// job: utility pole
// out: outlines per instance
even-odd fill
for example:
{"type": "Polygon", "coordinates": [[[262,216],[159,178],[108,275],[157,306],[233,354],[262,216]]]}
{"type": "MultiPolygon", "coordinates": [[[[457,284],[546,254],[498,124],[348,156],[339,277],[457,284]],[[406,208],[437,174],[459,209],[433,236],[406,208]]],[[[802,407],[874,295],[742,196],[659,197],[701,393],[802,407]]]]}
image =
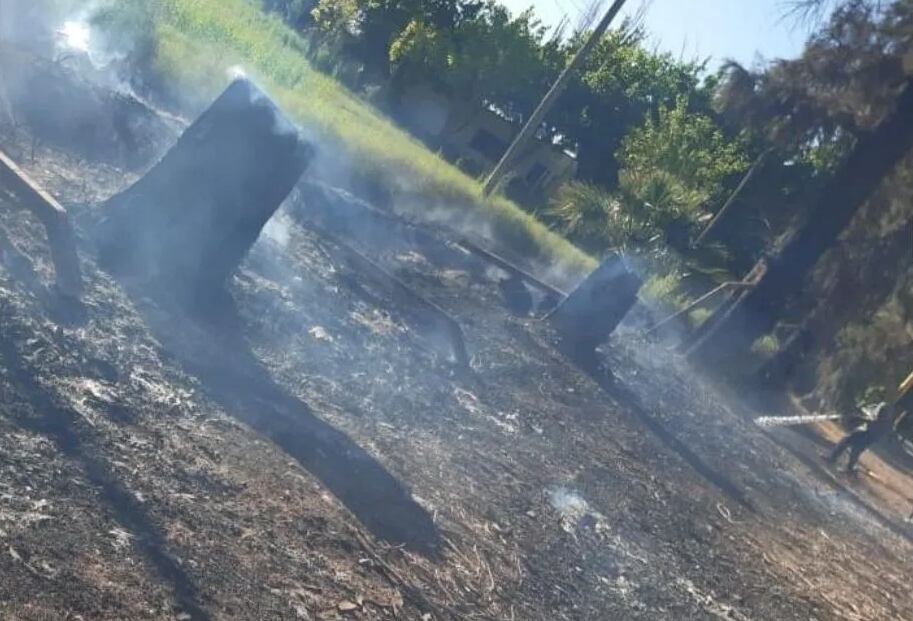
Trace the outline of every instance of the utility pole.
{"type": "Polygon", "coordinates": [[[746,187],[759,169],[764,166],[771,153],[771,149],[767,149],[758,157],[743,177],[738,185],[726,201],[723,206],[711,220],[692,245],[693,249],[701,246],[715,234],[720,224],[729,214],[733,207],[737,202],[746,187]]]}
{"type": "Polygon", "coordinates": [[[488,177],[483,187],[483,195],[488,196],[493,192],[502,178],[510,169],[512,163],[518,152],[522,150],[538,129],[547,113],[566,87],[569,80],[575,72],[585,60],[605,33],[611,23],[625,3],[625,0],[615,0],[607,12],[584,44],[577,52],[565,68],[529,118],[519,134],[508,148],[495,168],[488,177]]]}

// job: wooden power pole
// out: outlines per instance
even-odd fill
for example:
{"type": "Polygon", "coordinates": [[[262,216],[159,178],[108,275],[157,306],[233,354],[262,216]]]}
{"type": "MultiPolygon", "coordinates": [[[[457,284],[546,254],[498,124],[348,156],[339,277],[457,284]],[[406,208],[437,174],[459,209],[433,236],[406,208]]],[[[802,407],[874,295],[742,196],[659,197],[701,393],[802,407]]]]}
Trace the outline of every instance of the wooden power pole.
{"type": "Polygon", "coordinates": [[[595,46],[605,33],[611,23],[625,3],[625,0],[614,0],[607,12],[584,44],[577,52],[565,68],[529,118],[519,134],[508,148],[495,168],[488,177],[483,187],[483,195],[488,196],[495,190],[503,176],[508,172],[513,161],[516,156],[534,136],[545,116],[566,87],[569,80],[580,66],[584,62],[595,46]]]}
{"type": "Polygon", "coordinates": [[[771,152],[770,148],[763,152],[754,162],[725,203],[694,242],[692,247],[696,248],[701,246],[713,236],[717,231],[721,223],[728,216],[746,188],[758,170],[765,165],[767,159],[771,152]]]}

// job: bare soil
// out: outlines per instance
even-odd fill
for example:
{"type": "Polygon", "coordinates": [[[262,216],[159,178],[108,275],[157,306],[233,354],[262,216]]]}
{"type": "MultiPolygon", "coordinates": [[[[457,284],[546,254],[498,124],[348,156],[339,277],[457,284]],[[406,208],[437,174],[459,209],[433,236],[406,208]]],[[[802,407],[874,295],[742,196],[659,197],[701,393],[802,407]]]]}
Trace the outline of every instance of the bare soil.
{"type": "MultiPolygon", "coordinates": [[[[25,258],[4,252],[0,277],[0,619],[497,619],[501,620],[626,619],[913,619],[912,548],[903,503],[849,491],[859,485],[823,468],[815,443],[788,430],[767,434],[750,423],[755,411],[685,368],[664,346],[642,341],[635,329],[622,329],[601,352],[609,374],[588,375],[562,356],[546,323],[509,314],[500,298],[497,272],[432,235],[375,238],[359,249],[461,323],[471,361],[469,371],[453,365],[441,344],[390,293],[345,264],[341,247],[297,223],[307,206],[293,194],[222,295],[193,310],[168,299],[167,288],[117,281],[96,267],[89,236],[101,202],[140,174],[37,146],[21,131],[2,135],[2,145],[71,210],[79,227],[87,293],[79,305],[56,296],[42,229],[29,214],[0,193],[0,222],[25,258]]],[[[899,475],[888,484],[911,496],[910,479],[899,475]]]]}

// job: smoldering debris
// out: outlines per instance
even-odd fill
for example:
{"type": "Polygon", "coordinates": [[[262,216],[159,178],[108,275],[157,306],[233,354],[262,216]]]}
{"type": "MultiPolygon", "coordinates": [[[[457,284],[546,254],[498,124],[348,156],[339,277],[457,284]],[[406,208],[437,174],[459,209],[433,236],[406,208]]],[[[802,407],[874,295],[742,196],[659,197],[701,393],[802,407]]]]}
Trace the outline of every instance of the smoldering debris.
{"type": "Polygon", "coordinates": [[[566,293],[521,268],[515,263],[510,261],[496,253],[483,247],[478,243],[466,238],[459,240],[460,247],[477,256],[507,273],[513,278],[525,283],[541,292],[548,298],[554,300],[562,300],[567,297],[566,293]]]}
{"type": "Polygon", "coordinates": [[[500,280],[498,284],[506,306],[510,312],[519,316],[527,316],[533,309],[533,298],[522,279],[514,275],[507,278],[500,280]]]}
{"type": "Polygon", "coordinates": [[[172,115],[163,115],[151,109],[149,105],[130,92],[113,90],[86,80],[67,61],[56,62],[0,42],[0,124],[12,129],[21,128],[28,132],[34,147],[41,144],[58,147],[77,157],[135,168],[157,157],[164,149],[163,138],[179,130],[180,120],[172,115]]]}
{"type": "MultiPolygon", "coordinates": [[[[539,315],[548,314],[568,295],[497,252],[491,251],[462,234],[455,243],[447,239],[457,234],[445,229],[437,230],[409,221],[394,213],[378,209],[369,203],[342,190],[328,186],[311,178],[310,174],[298,184],[296,196],[289,206],[289,214],[303,226],[329,232],[358,246],[376,252],[411,252],[416,246],[425,249],[423,257],[436,267],[463,270],[475,281],[487,280],[499,283],[505,306],[514,314],[525,316],[533,312],[539,315]]],[[[270,234],[282,235],[284,224],[270,225],[270,234]]]]}
{"type": "Polygon", "coordinates": [[[437,266],[459,267],[477,273],[479,265],[470,261],[461,249],[452,247],[440,232],[413,223],[393,213],[378,209],[371,204],[341,189],[327,185],[313,178],[310,172],[298,185],[296,199],[290,204],[290,215],[305,227],[315,225],[321,229],[351,242],[364,249],[382,248],[388,251],[400,250],[406,252],[417,245],[433,251],[427,254],[427,258],[437,266]]]}
{"type": "MultiPolygon", "coordinates": [[[[433,350],[443,353],[443,357],[462,369],[468,369],[470,361],[465,342],[465,338],[460,324],[436,304],[425,299],[378,265],[328,232],[315,229],[321,235],[332,242],[332,252],[336,253],[336,261],[348,265],[349,269],[368,279],[383,292],[402,313],[411,318],[433,350]]],[[[359,285],[353,283],[355,289],[361,289],[359,285]]]]}

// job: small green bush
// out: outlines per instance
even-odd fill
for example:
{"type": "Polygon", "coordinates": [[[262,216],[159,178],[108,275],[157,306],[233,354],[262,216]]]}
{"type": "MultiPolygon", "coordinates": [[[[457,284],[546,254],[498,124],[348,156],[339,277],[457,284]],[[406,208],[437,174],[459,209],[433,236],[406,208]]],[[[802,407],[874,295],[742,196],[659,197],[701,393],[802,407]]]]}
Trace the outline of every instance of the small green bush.
{"type": "Polygon", "coordinates": [[[764,359],[770,359],[779,352],[780,345],[779,341],[775,335],[769,334],[758,338],[753,344],[751,349],[752,353],[757,355],[764,359]]]}
{"type": "Polygon", "coordinates": [[[692,326],[696,327],[701,325],[714,313],[711,309],[699,307],[689,312],[689,320],[692,326]]]}

